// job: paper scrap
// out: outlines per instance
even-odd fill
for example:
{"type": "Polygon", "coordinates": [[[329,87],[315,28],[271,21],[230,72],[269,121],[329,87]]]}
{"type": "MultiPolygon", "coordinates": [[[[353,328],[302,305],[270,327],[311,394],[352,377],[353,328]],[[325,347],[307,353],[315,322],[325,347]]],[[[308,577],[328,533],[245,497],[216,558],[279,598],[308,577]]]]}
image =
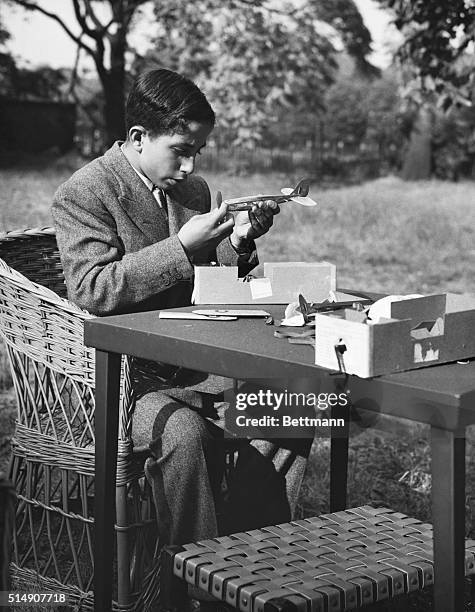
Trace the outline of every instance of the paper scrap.
{"type": "Polygon", "coordinates": [[[269,297],[273,295],[271,282],[269,278],[264,277],[264,278],[253,279],[249,282],[251,293],[252,299],[259,299],[269,297]]]}
{"type": "Polygon", "coordinates": [[[305,321],[303,316],[301,313],[297,313],[291,317],[287,317],[282,320],[281,323],[282,326],[291,326],[295,327],[300,326],[298,327],[303,326],[305,325],[305,321]]]}
{"type": "Polygon", "coordinates": [[[284,313],[284,318],[287,319],[291,317],[300,312],[299,308],[300,308],[299,302],[298,301],[296,302],[292,302],[289,304],[287,306],[284,313]]]}
{"type": "Polygon", "coordinates": [[[292,302],[285,308],[284,318],[281,322],[281,326],[305,326],[305,320],[303,315],[300,311],[300,306],[299,302],[292,302]]]}

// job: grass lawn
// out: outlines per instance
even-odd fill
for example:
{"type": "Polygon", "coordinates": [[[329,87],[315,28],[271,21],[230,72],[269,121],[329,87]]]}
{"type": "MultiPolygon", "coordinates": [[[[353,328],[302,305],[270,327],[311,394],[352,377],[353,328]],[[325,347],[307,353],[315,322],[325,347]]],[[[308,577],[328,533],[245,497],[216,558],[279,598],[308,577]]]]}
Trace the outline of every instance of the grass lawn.
{"type": "MultiPolygon", "coordinates": [[[[475,292],[475,182],[452,183],[437,181],[406,183],[395,177],[387,177],[356,186],[325,189],[314,183],[309,194],[320,204],[318,209],[307,209],[294,204],[284,204],[272,232],[259,241],[260,261],[304,261],[327,260],[336,264],[340,286],[395,293],[422,292],[475,292]]],[[[430,520],[430,462],[427,427],[396,422],[391,432],[353,427],[350,452],[349,493],[351,506],[369,503],[385,505],[425,520],[430,520]]],[[[47,163],[41,168],[33,168],[0,170],[0,231],[51,224],[49,209],[54,190],[82,161],[70,156],[55,164],[47,163]]],[[[321,439],[316,441],[302,491],[299,510],[301,517],[328,511],[328,475],[329,442],[321,439]]],[[[225,198],[255,193],[278,192],[281,186],[291,186],[301,177],[276,175],[233,176],[204,173],[213,193],[220,188],[225,198]]],[[[475,494],[475,475],[471,469],[475,456],[473,431],[469,431],[467,450],[467,532],[474,536],[473,501],[475,494]]],[[[430,610],[430,601],[423,600],[410,609],[430,610]]],[[[6,386],[9,377],[0,372],[6,386]]]]}
{"type": "MultiPolygon", "coordinates": [[[[339,283],[343,286],[357,286],[391,292],[438,291],[475,292],[475,279],[472,274],[475,258],[475,182],[452,183],[437,181],[406,183],[395,177],[387,177],[356,186],[330,189],[313,184],[310,194],[321,205],[316,210],[285,203],[272,232],[259,241],[261,261],[280,260],[311,261],[327,259],[337,265],[339,283]]],[[[84,161],[72,156],[38,168],[0,169],[0,231],[53,224],[48,210],[55,190],[84,161]]],[[[220,188],[225,198],[252,193],[279,192],[280,187],[295,184],[299,177],[278,175],[231,176],[204,173],[213,194],[220,188]]]]}

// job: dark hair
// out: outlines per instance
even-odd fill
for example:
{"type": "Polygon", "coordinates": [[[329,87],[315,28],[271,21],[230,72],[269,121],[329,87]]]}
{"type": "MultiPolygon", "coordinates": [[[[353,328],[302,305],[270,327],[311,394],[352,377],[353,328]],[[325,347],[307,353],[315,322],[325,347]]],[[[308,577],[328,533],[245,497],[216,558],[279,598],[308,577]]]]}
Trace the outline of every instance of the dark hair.
{"type": "Polygon", "coordinates": [[[126,105],[126,126],[127,134],[132,125],[141,125],[153,136],[169,133],[184,133],[188,122],[193,121],[214,125],[215,121],[215,114],[204,94],[191,80],[175,72],[164,69],[155,69],[141,74],[134,83],[128,97],[126,105]]]}

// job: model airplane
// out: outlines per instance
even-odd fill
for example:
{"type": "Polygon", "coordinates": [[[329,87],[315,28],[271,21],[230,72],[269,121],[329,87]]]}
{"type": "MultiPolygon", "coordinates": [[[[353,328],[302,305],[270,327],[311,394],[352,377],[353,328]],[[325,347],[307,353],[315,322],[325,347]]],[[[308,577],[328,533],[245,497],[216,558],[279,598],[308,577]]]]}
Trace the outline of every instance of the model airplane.
{"type": "Polygon", "coordinates": [[[271,200],[279,204],[291,201],[298,203],[302,205],[312,207],[318,204],[308,196],[310,181],[309,179],[303,179],[293,188],[281,188],[281,194],[260,194],[225,200],[223,203],[228,205],[228,211],[231,212],[251,210],[256,202],[271,200]]]}
{"type": "Polygon", "coordinates": [[[308,303],[300,293],[298,297],[299,303],[298,311],[299,310],[303,316],[304,322],[308,323],[311,317],[318,313],[322,313],[349,308],[353,308],[360,309],[373,303],[374,299],[367,295],[359,292],[352,292],[355,299],[342,301],[333,301],[325,300],[320,303],[308,303]]]}

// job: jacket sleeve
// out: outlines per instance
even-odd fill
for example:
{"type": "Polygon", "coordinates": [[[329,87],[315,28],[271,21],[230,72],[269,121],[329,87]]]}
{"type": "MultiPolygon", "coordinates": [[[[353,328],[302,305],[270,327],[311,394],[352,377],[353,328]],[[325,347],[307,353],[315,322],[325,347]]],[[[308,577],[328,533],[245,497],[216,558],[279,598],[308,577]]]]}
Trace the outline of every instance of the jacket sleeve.
{"type": "Polygon", "coordinates": [[[100,198],[89,189],[61,186],[55,195],[52,211],[68,292],[69,299],[81,307],[96,315],[104,315],[123,312],[152,296],[168,289],[182,280],[190,279],[194,271],[178,238],[174,235],[135,251],[126,253],[113,217],[100,198]]]}
{"type": "Polygon", "coordinates": [[[257,249],[254,241],[249,242],[249,250],[238,252],[233,247],[229,238],[227,238],[218,245],[216,252],[218,262],[227,265],[238,266],[238,273],[239,277],[245,276],[259,264],[257,249]]]}

